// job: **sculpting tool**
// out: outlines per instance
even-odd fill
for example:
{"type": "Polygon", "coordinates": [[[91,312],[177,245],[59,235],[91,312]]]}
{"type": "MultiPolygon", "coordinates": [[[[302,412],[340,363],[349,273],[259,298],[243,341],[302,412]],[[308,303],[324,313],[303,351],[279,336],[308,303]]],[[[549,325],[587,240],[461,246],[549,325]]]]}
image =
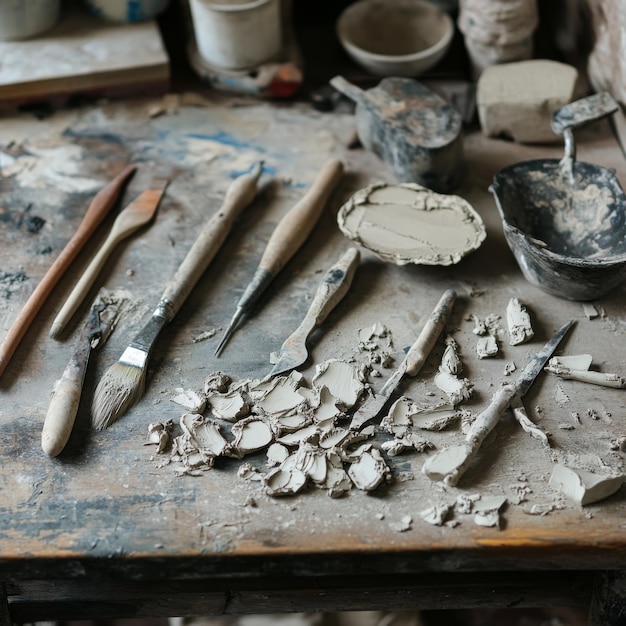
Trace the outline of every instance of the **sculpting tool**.
{"type": "Polygon", "coordinates": [[[580,370],[574,369],[561,365],[556,364],[546,366],[545,370],[556,375],[557,377],[611,388],[622,389],[626,388],[626,378],[617,374],[600,372],[587,370],[580,370]]]}
{"type": "Polygon", "coordinates": [[[70,436],[76,417],[82,393],[83,382],[92,350],[106,341],[117,319],[119,312],[119,302],[113,302],[106,294],[106,290],[101,290],[91,308],[89,316],[76,345],[75,350],[56,387],[46,415],[42,432],[41,444],[44,452],[51,457],[57,456],[64,448],[70,436]]]}
{"type": "Polygon", "coordinates": [[[118,362],[109,368],[97,386],[92,406],[93,425],[99,430],[111,425],[131,406],[141,398],[144,392],[147,364],[156,341],[163,327],[172,320],[193,288],[220,248],[241,211],[252,202],[256,194],[258,180],[262,171],[262,164],[258,163],[250,173],[243,175],[234,180],[229,187],[222,205],[215,215],[206,223],[179,268],[169,282],[150,320],[123,352],[118,362]]]}
{"type": "Polygon", "coordinates": [[[152,219],[168,183],[168,179],[156,179],[151,182],[150,188],[144,191],[122,211],[118,215],[106,239],[76,284],[67,300],[55,319],[48,335],[54,339],[58,337],[77,309],[90,289],[109,256],[117,244],[152,219]]]}
{"type": "Polygon", "coordinates": [[[456,298],[456,292],[449,288],[444,293],[430,315],[424,327],[400,365],[390,377],[375,398],[361,406],[353,416],[349,428],[356,431],[371,420],[378,416],[398,386],[404,375],[408,374],[413,377],[417,375],[441,333],[449,317],[456,298]]]}
{"type": "Polygon", "coordinates": [[[31,295],[10,329],[0,348],[0,376],[2,375],[9,361],[37,313],[58,281],[87,241],[115,203],[127,179],[136,169],[136,165],[129,165],[101,190],[95,196],[89,206],[77,230],[42,279],[31,295]]]}
{"type": "Polygon", "coordinates": [[[268,242],[256,272],[238,302],[236,310],[215,352],[215,357],[219,355],[232,335],[237,324],[244,314],[250,311],[261,295],[276,275],[305,241],[319,218],[328,198],[339,182],[343,173],[343,165],[341,161],[334,159],[326,163],[316,179],[303,198],[281,219],[268,242]]]}
{"type": "Polygon", "coordinates": [[[287,372],[303,364],[308,358],[307,340],[312,331],[322,323],[348,291],[352,282],[360,260],[360,253],[356,248],[350,247],[342,256],[337,263],[328,270],[323,281],[319,286],[312,302],[306,314],[299,327],[286,339],[282,345],[279,358],[269,375],[271,377],[287,372]]]}
{"type": "Polygon", "coordinates": [[[499,421],[502,414],[511,406],[517,407],[521,406],[521,400],[545,365],[574,322],[573,319],[562,326],[552,337],[539,352],[533,355],[514,383],[508,383],[502,386],[494,395],[489,405],[476,419],[466,437],[465,443],[444,449],[429,457],[425,463],[422,470],[431,480],[442,481],[450,486],[456,485],[478,451],[482,443],[499,421]]]}

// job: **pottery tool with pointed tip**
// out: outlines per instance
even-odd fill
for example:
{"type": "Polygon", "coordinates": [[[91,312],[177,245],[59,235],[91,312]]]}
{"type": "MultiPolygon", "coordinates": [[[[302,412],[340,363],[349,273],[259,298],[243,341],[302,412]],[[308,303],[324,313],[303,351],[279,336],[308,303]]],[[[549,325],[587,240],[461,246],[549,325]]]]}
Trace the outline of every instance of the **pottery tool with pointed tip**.
{"type": "Polygon", "coordinates": [[[147,366],[152,350],[161,331],[174,317],[222,245],[242,210],[254,200],[257,190],[257,183],[262,171],[262,163],[258,163],[251,172],[235,179],[228,188],[222,206],[204,226],[177,271],[168,283],[162,296],[149,321],[124,351],[118,361],[108,369],[97,386],[92,406],[93,425],[99,430],[109,426],[143,396],[147,366]]]}
{"type": "Polygon", "coordinates": [[[300,325],[282,344],[278,360],[271,371],[269,377],[285,373],[302,365],[308,358],[307,340],[312,331],[320,325],[343,298],[349,289],[360,260],[360,254],[358,250],[352,247],[345,252],[336,264],[327,271],[323,281],[319,286],[312,302],[305,316],[300,325]]]}
{"type": "Polygon", "coordinates": [[[83,384],[89,360],[92,350],[105,343],[117,320],[120,310],[121,301],[115,301],[107,296],[107,291],[103,289],[99,293],[91,308],[87,321],[76,344],[75,350],[54,391],[44,422],[41,440],[42,449],[49,456],[54,457],[61,453],[69,439],[74,425],[82,393],[83,384]]]}
{"type": "Polygon", "coordinates": [[[358,430],[367,423],[378,416],[406,373],[414,378],[421,369],[443,329],[449,317],[456,299],[456,292],[448,288],[444,293],[431,313],[425,325],[414,343],[399,366],[386,382],[375,398],[361,406],[353,416],[349,428],[353,430],[358,430]]]}
{"type": "Polygon", "coordinates": [[[238,302],[236,310],[215,352],[215,357],[219,355],[232,335],[239,321],[253,306],[274,278],[306,240],[319,218],[330,195],[341,179],[343,172],[343,163],[337,159],[332,159],[326,163],[305,195],[279,222],[268,242],[256,272],[238,302]]]}
{"type": "Polygon", "coordinates": [[[434,481],[441,481],[450,486],[455,486],[477,453],[483,442],[499,421],[502,414],[511,406],[518,409],[521,404],[521,399],[530,388],[534,381],[567,333],[575,321],[571,320],[558,329],[541,350],[531,357],[523,370],[514,383],[508,383],[504,385],[494,394],[488,407],[476,418],[463,444],[451,446],[430,456],[424,464],[422,472],[434,481]]]}
{"type": "Polygon", "coordinates": [[[64,328],[78,308],[94,282],[103,266],[116,245],[152,219],[169,181],[164,178],[153,179],[148,190],[144,191],[123,210],[117,216],[106,239],[74,287],[70,295],[55,319],[48,335],[54,339],[58,338],[64,328]]]}
{"type": "Polygon", "coordinates": [[[9,361],[33,320],[54,287],[79,252],[114,205],[127,179],[136,169],[136,165],[130,165],[125,168],[111,181],[94,196],[77,230],[32,293],[10,329],[0,348],[0,377],[4,371],[9,361]]]}

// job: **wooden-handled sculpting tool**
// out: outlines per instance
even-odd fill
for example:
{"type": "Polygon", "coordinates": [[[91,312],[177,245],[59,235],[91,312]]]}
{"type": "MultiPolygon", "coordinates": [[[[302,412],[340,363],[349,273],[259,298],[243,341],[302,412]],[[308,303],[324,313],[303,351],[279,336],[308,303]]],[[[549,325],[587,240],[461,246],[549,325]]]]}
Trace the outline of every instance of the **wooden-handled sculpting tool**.
{"type": "Polygon", "coordinates": [[[336,264],[327,271],[301,324],[283,343],[280,352],[279,358],[269,375],[271,377],[287,372],[303,364],[308,359],[307,340],[311,332],[322,323],[339,302],[345,295],[349,289],[360,260],[360,254],[358,250],[352,247],[345,252],[336,264]]]}
{"type": "Polygon", "coordinates": [[[463,444],[451,446],[430,456],[424,464],[422,472],[434,481],[441,481],[450,486],[455,486],[477,453],[483,442],[499,421],[502,414],[512,405],[521,405],[521,399],[528,390],[572,325],[573,320],[563,325],[552,337],[541,350],[533,355],[514,383],[508,383],[502,386],[493,396],[489,405],[475,420],[463,444]]]}
{"type": "Polygon", "coordinates": [[[2,375],[10,359],[33,320],[55,285],[87,241],[115,203],[127,179],[136,169],[136,165],[129,165],[101,190],[95,196],[89,206],[76,232],[64,248],[30,296],[25,305],[11,327],[0,348],[0,376],[2,375]]]}
{"type": "Polygon", "coordinates": [[[341,179],[343,172],[343,165],[341,161],[334,159],[327,162],[303,198],[280,220],[267,245],[255,274],[238,302],[236,310],[215,352],[215,356],[219,356],[242,316],[250,310],[273,279],[305,241],[319,218],[330,195],[341,179]]]}
{"type": "Polygon", "coordinates": [[[407,374],[413,377],[417,375],[441,333],[449,317],[456,298],[456,292],[449,288],[444,293],[435,307],[415,342],[407,353],[401,364],[389,378],[374,399],[361,406],[353,416],[349,428],[353,430],[358,430],[368,422],[378,416],[398,386],[403,376],[407,374]]]}
{"type": "Polygon", "coordinates": [[[227,191],[223,204],[216,214],[205,224],[177,271],[168,283],[162,296],[149,321],[124,351],[118,361],[109,368],[97,386],[92,405],[93,425],[99,430],[108,427],[120,417],[125,411],[143,396],[147,366],[152,350],[161,331],[174,317],[220,248],[242,210],[253,201],[257,191],[257,183],[262,171],[262,164],[258,163],[251,172],[239,177],[232,182],[227,191]]]}
{"type": "Polygon", "coordinates": [[[44,452],[51,457],[57,456],[64,448],[70,436],[76,417],[82,393],[84,379],[91,351],[105,342],[115,324],[119,311],[119,301],[114,302],[106,296],[106,290],[101,290],[92,306],[86,323],[77,342],[75,350],[56,387],[46,415],[42,432],[41,446],[44,452]]]}
{"type": "Polygon", "coordinates": [[[50,337],[56,340],[85,297],[115,246],[120,242],[152,219],[168,183],[168,179],[156,179],[151,182],[150,188],[144,191],[123,210],[118,215],[106,239],[74,287],[70,295],[55,319],[49,333],[50,337]]]}

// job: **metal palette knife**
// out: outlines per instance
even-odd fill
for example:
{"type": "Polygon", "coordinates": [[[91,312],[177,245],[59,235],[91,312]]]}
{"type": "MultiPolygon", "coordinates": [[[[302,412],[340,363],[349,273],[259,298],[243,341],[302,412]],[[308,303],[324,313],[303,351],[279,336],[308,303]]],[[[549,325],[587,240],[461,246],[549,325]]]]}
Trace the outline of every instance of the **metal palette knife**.
{"type": "Polygon", "coordinates": [[[301,324],[284,342],[281,348],[279,358],[269,375],[271,377],[287,372],[302,365],[308,358],[307,340],[311,332],[322,323],[339,302],[345,295],[349,289],[360,260],[360,254],[358,250],[352,247],[345,252],[336,264],[327,271],[323,281],[319,286],[315,296],[301,324]]]}
{"type": "Polygon", "coordinates": [[[477,418],[473,424],[463,444],[448,447],[432,455],[425,463],[422,470],[432,481],[441,481],[450,486],[455,486],[477,453],[482,443],[498,423],[502,414],[510,407],[521,407],[521,399],[530,388],[534,381],[554,352],[575,321],[571,320],[554,333],[552,337],[541,350],[532,356],[514,383],[508,383],[502,386],[494,395],[489,405],[477,418]]]}

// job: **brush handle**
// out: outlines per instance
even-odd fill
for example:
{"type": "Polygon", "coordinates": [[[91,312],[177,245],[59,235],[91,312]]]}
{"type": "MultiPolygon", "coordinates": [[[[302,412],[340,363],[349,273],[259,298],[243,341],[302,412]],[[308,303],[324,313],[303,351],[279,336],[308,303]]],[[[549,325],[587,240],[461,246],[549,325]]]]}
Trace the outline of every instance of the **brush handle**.
{"type": "Polygon", "coordinates": [[[228,189],[221,208],[205,225],[180,266],[168,284],[162,296],[159,308],[168,323],[178,311],[185,300],[220,248],[230,231],[236,219],[244,208],[252,202],[257,192],[257,183],[262,171],[262,164],[257,164],[251,173],[239,177],[233,181],[228,189]]]}
{"type": "Polygon", "coordinates": [[[325,164],[315,180],[304,196],[298,202],[280,221],[272,234],[260,261],[259,268],[274,276],[281,270],[303,243],[309,235],[320,216],[330,195],[340,182],[343,174],[343,163],[337,159],[332,159],[325,164]]]}
{"type": "Polygon", "coordinates": [[[129,165],[101,190],[95,196],[89,206],[77,230],[30,296],[23,308],[17,317],[0,347],[0,376],[2,375],[9,361],[27,330],[53,288],[87,241],[115,203],[127,178],[135,171],[136,165],[129,165]]]}
{"type": "Polygon", "coordinates": [[[42,432],[41,444],[44,452],[51,457],[57,456],[64,448],[70,436],[76,417],[80,401],[85,374],[91,350],[91,344],[87,336],[83,335],[55,390],[46,415],[42,432]]]}
{"type": "Polygon", "coordinates": [[[58,336],[74,314],[88,292],[114,248],[123,240],[144,224],[146,220],[136,221],[131,225],[125,224],[127,220],[124,212],[135,207],[145,207],[146,211],[152,213],[160,201],[163,190],[150,189],[143,192],[117,217],[106,239],[74,287],[70,295],[57,315],[50,330],[50,336],[54,338],[58,336]]]}

